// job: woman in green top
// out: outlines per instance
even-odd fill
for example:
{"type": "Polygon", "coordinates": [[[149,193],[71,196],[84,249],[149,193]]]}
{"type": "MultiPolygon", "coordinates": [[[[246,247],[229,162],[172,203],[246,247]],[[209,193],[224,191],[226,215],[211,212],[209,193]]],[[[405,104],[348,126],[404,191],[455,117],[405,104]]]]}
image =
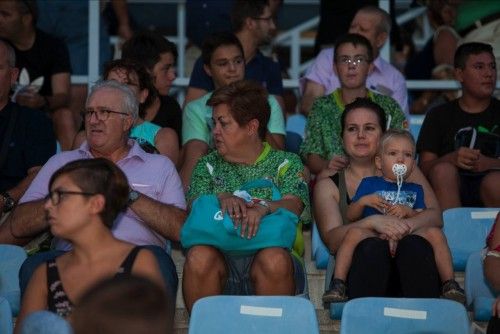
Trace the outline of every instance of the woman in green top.
{"type": "Polygon", "coordinates": [[[406,121],[403,111],[396,101],[390,97],[371,92],[366,86],[367,74],[372,70],[373,52],[370,42],[363,36],[356,34],[346,34],[337,41],[335,46],[333,63],[334,71],[338,75],[341,87],[329,95],[317,98],[314,103],[307,121],[306,136],[301,148],[301,155],[307,166],[313,174],[318,174],[325,169],[329,170],[329,174],[336,170],[344,168],[348,162],[343,153],[340,120],[345,105],[359,98],[369,98],[374,102],[378,104],[385,110],[388,122],[387,128],[402,128],[406,126],[406,121]]]}
{"type": "MultiPolygon", "coordinates": [[[[270,110],[265,89],[258,84],[243,80],[227,85],[216,90],[207,103],[213,110],[213,140],[216,150],[201,158],[193,171],[187,197],[189,203],[201,195],[208,194],[217,194],[223,212],[227,211],[236,225],[241,225],[241,237],[250,239],[259,233],[259,223],[262,218],[280,208],[285,208],[300,216],[309,207],[308,188],[303,176],[304,168],[298,156],[292,153],[272,149],[264,140],[270,115],[270,110]],[[232,194],[247,182],[260,179],[271,179],[282,194],[282,200],[271,201],[271,189],[251,189],[248,194],[256,201],[248,202],[232,194]]],[[[183,291],[186,307],[190,311],[195,301],[206,296],[224,294],[290,295],[303,293],[305,276],[301,261],[286,249],[275,247],[265,248],[250,256],[230,256],[212,246],[198,245],[190,248],[187,252],[183,275],[183,291]]]]}

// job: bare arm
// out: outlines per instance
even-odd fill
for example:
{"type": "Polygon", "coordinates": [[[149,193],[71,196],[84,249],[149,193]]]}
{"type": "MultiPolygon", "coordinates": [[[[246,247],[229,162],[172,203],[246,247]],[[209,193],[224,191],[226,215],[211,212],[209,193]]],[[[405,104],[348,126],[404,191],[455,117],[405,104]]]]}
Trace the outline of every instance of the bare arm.
{"type": "Polygon", "coordinates": [[[300,110],[303,115],[308,115],[311,109],[313,103],[316,98],[325,94],[325,90],[324,86],[311,80],[306,80],[305,86],[304,93],[302,97],[301,108],[300,110]]]}
{"type": "Polygon", "coordinates": [[[329,160],[323,159],[320,155],[312,153],[307,155],[307,159],[306,163],[308,167],[312,174],[318,174],[324,169],[328,167],[329,160]]]}
{"type": "Polygon", "coordinates": [[[128,10],[126,0],[112,0],[112,6],[116,16],[118,23],[118,28],[117,30],[119,35],[122,39],[126,40],[132,37],[133,33],[131,28],[129,22],[128,10]]]}
{"type": "MultiPolygon", "coordinates": [[[[486,278],[490,284],[496,292],[500,292],[500,258],[492,256],[487,256],[484,261],[484,273],[486,278]]],[[[496,227],[493,236],[487,245],[489,250],[493,250],[500,245],[500,214],[498,214],[496,220],[496,227]]]]}
{"type": "Polygon", "coordinates": [[[285,146],[285,138],[283,135],[279,134],[273,134],[268,131],[267,130],[265,139],[269,144],[272,148],[279,150],[284,150],[285,146]]]}
{"type": "Polygon", "coordinates": [[[189,86],[187,90],[184,102],[183,108],[190,102],[199,98],[203,96],[208,93],[206,90],[199,88],[189,86]]]}
{"type": "Polygon", "coordinates": [[[48,107],[53,110],[69,106],[70,94],[70,73],[58,73],[51,76],[52,96],[48,96],[47,99],[49,103],[48,107]]]}
{"type": "Polygon", "coordinates": [[[186,211],[169,204],[162,203],[143,194],[140,194],[139,198],[129,207],[152,229],[167,239],[174,241],[179,241],[180,237],[180,230],[186,218],[186,211]]]}
{"type": "Polygon", "coordinates": [[[180,174],[184,189],[185,192],[189,185],[191,177],[192,172],[198,161],[201,157],[207,154],[208,150],[208,144],[200,140],[190,140],[184,145],[183,150],[184,161],[183,161],[181,169],[180,174]]]}
{"type": "MultiPolygon", "coordinates": [[[[34,179],[38,172],[41,168],[41,166],[37,166],[30,168],[27,172],[27,176],[22,180],[14,187],[10,189],[7,191],[11,198],[17,203],[19,200],[23,195],[28,188],[32,181],[34,179]]],[[[2,206],[0,206],[1,210],[2,206]]],[[[0,203],[1,204],[3,205],[3,203],[0,203]]]]}
{"type": "Polygon", "coordinates": [[[434,59],[436,65],[445,64],[453,65],[454,61],[454,56],[458,41],[456,36],[453,33],[446,29],[441,29],[438,35],[434,42],[434,59]]]}
{"type": "Polygon", "coordinates": [[[379,215],[373,215],[362,219],[356,222],[343,224],[338,204],[339,200],[339,191],[333,182],[329,179],[325,179],[319,180],[314,189],[314,213],[317,225],[322,239],[332,253],[337,251],[346,233],[350,228],[357,227],[367,229],[377,234],[385,234],[391,239],[398,240],[408,233],[410,229],[408,225],[395,217],[379,215]]]}
{"type": "Polygon", "coordinates": [[[286,111],[285,104],[283,96],[279,95],[274,95],[283,113],[283,115],[286,119],[286,111]]]}
{"type": "Polygon", "coordinates": [[[146,249],[142,249],[138,254],[133,266],[132,270],[132,274],[142,276],[148,278],[159,286],[166,291],[165,282],[161,274],[157,259],[154,254],[150,251],[146,249]]]}
{"type": "Polygon", "coordinates": [[[179,158],[179,147],[178,138],[176,133],[173,129],[169,128],[163,128],[158,131],[155,137],[155,146],[161,154],[167,156],[177,167],[179,158]]]}
{"type": "Polygon", "coordinates": [[[24,245],[31,241],[34,237],[48,228],[48,224],[45,218],[45,214],[43,206],[44,200],[40,200],[24,203],[17,206],[4,224],[0,226],[0,243],[3,243],[19,245],[24,245]]]}
{"type": "Polygon", "coordinates": [[[20,325],[27,315],[33,312],[38,311],[45,310],[48,308],[47,301],[48,292],[47,289],[47,285],[46,264],[44,263],[37,267],[37,268],[33,274],[25,291],[21,305],[21,308],[17,320],[15,330],[15,334],[20,333],[20,325]]]}

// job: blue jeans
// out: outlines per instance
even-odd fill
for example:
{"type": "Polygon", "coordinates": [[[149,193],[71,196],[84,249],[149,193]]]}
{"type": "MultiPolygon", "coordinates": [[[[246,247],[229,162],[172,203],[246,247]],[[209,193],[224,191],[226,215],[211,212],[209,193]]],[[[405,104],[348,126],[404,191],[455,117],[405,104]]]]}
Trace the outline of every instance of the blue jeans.
{"type": "Polygon", "coordinates": [[[72,328],[68,321],[61,317],[56,314],[44,310],[31,313],[25,318],[21,325],[21,334],[72,334],[73,332],[72,328]]]}
{"type": "MultiPolygon", "coordinates": [[[[173,301],[173,306],[175,308],[178,283],[178,278],[175,265],[172,259],[161,247],[149,245],[144,247],[152,252],[158,260],[160,271],[165,281],[165,283],[169,300],[173,301]]],[[[19,281],[21,293],[21,299],[25,291],[29,281],[32,275],[38,266],[65,253],[65,251],[53,250],[36,254],[26,259],[21,268],[19,274],[19,281]]]]}

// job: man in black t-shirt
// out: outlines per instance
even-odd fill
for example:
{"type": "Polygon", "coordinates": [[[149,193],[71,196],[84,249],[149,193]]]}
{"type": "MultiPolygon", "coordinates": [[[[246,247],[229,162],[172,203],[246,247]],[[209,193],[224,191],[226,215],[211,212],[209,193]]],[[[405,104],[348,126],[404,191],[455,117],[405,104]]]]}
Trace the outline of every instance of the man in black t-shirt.
{"type": "Polygon", "coordinates": [[[496,65],[491,45],[482,43],[465,43],[456,50],[454,62],[456,79],[462,84],[462,97],[432,109],[426,116],[418,138],[417,149],[420,155],[419,166],[428,178],[436,194],[442,209],[464,206],[476,206],[499,207],[500,203],[500,139],[500,101],[492,97],[496,82],[496,65]]]}
{"type": "Polygon", "coordinates": [[[76,121],[69,108],[70,88],[70,74],[71,70],[68,51],[64,42],[35,28],[37,13],[36,0],[13,0],[7,1],[1,0],[0,5],[0,37],[7,39],[14,46],[17,61],[16,66],[20,71],[19,81],[14,93],[13,99],[19,104],[31,108],[42,109],[50,113],[58,140],[63,150],[70,150],[73,139],[76,134],[76,121]]]}
{"type": "Polygon", "coordinates": [[[10,86],[17,80],[18,70],[15,66],[15,53],[12,47],[5,42],[0,40],[0,152],[0,190],[0,224],[6,216],[5,213],[10,211],[26,190],[42,165],[55,153],[56,144],[50,120],[42,112],[21,106],[9,101],[10,86]],[[1,151],[6,144],[5,152],[1,151]]]}

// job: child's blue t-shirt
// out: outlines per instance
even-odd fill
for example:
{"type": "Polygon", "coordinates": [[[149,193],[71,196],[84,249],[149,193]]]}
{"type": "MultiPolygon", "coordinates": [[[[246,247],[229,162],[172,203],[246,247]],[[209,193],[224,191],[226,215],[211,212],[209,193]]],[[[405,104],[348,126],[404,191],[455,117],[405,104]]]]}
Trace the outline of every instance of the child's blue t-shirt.
{"type": "MultiPolygon", "coordinates": [[[[390,182],[379,176],[372,176],[363,178],[351,202],[355,202],[363,196],[376,193],[383,197],[387,201],[394,204],[402,204],[410,207],[414,209],[425,209],[424,196],[422,185],[408,182],[403,182],[397,202],[395,202],[397,194],[398,187],[396,183],[390,182]]],[[[363,213],[363,218],[375,214],[384,214],[371,207],[365,206],[363,213]]]]}

